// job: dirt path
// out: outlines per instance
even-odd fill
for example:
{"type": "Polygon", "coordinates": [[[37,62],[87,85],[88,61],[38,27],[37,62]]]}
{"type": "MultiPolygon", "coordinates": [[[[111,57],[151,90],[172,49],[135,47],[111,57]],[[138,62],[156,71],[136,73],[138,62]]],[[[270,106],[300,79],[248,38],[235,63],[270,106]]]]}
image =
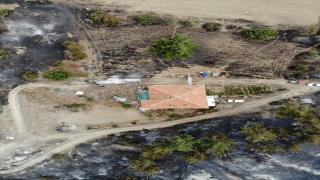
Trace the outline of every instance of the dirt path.
{"type": "Polygon", "coordinates": [[[277,25],[281,24],[296,25],[309,25],[316,24],[319,20],[320,10],[319,12],[320,0],[307,0],[303,1],[299,0],[292,0],[288,1],[282,0],[266,0],[262,1],[252,0],[234,0],[230,1],[222,0],[158,0],[116,0],[118,1],[110,0],[94,0],[90,1],[76,0],[70,0],[66,2],[65,0],[51,0],[54,2],[66,3],[74,5],[82,4],[84,8],[93,8],[99,6],[99,8],[112,8],[125,9],[132,12],[141,11],[148,11],[150,12],[171,14],[181,18],[193,17],[197,19],[207,20],[206,18],[242,19],[243,19],[261,22],[267,25],[277,25]]]}
{"type": "MultiPolygon", "coordinates": [[[[90,133],[82,134],[78,134],[78,136],[73,136],[74,139],[61,145],[61,146],[54,149],[50,151],[33,158],[29,161],[25,163],[20,166],[10,170],[0,171],[0,174],[7,174],[17,172],[32,166],[45,160],[50,158],[53,154],[71,149],[78,144],[97,138],[111,134],[129,131],[134,131],[146,129],[154,129],[167,127],[175,125],[180,124],[218,117],[229,115],[235,115],[247,112],[255,111],[255,108],[265,105],[270,102],[278,99],[285,98],[302,95],[319,91],[319,87],[300,86],[296,86],[300,88],[293,88],[289,90],[284,93],[278,94],[274,96],[245,103],[242,105],[234,108],[221,111],[209,114],[207,114],[190,118],[187,118],[174,121],[154,123],[144,124],[103,130],[90,133]]],[[[19,110],[19,105],[17,95],[20,91],[26,88],[39,87],[72,87],[70,86],[61,85],[43,84],[27,84],[16,88],[10,93],[9,100],[10,106],[12,109],[18,129],[22,132],[25,130],[23,124],[23,120],[21,114],[19,110]]],[[[237,81],[240,82],[240,80],[237,81]]]]}

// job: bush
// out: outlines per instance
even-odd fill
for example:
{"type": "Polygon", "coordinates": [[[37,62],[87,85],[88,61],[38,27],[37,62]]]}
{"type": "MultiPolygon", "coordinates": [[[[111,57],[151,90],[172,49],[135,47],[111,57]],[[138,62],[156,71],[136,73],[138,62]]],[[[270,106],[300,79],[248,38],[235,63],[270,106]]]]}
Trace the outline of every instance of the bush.
{"type": "Polygon", "coordinates": [[[60,161],[64,160],[66,157],[65,155],[60,153],[55,153],[57,154],[53,154],[51,157],[53,160],[60,161]]]}
{"type": "Polygon", "coordinates": [[[53,61],[55,62],[51,63],[51,66],[56,66],[54,67],[61,66],[64,64],[60,61],[53,61]]]}
{"type": "Polygon", "coordinates": [[[220,29],[221,24],[212,22],[208,22],[206,23],[202,26],[206,31],[207,31],[211,32],[216,31],[220,29]]]}
{"type": "Polygon", "coordinates": [[[150,51],[152,55],[160,55],[166,60],[170,60],[174,58],[183,59],[181,58],[189,57],[193,56],[195,54],[194,49],[198,47],[199,45],[191,40],[191,38],[178,34],[177,34],[172,38],[162,38],[158,40],[157,40],[149,47],[149,51],[150,51]]]}
{"type": "Polygon", "coordinates": [[[24,72],[21,76],[23,78],[27,80],[33,80],[38,78],[38,76],[37,72],[28,71],[24,72]]]}
{"type": "Polygon", "coordinates": [[[297,71],[304,71],[304,72],[309,70],[309,66],[300,64],[299,64],[297,65],[296,65],[294,69],[297,71]]]}
{"type": "Polygon", "coordinates": [[[119,126],[115,124],[111,126],[114,128],[117,128],[119,126]]]}
{"type": "Polygon", "coordinates": [[[121,19],[118,18],[110,15],[109,13],[102,11],[98,11],[91,13],[89,16],[89,17],[94,24],[97,24],[109,26],[115,26],[121,23],[122,22],[121,19]]]}
{"type": "Polygon", "coordinates": [[[152,25],[169,25],[174,23],[174,21],[172,19],[168,18],[164,18],[162,19],[156,16],[148,15],[149,14],[145,15],[141,15],[136,17],[135,20],[143,25],[147,26],[152,25]]]}
{"type": "Polygon", "coordinates": [[[229,30],[236,29],[238,26],[231,24],[229,25],[227,25],[226,28],[227,29],[229,30]]]}
{"type": "Polygon", "coordinates": [[[182,115],[173,113],[174,114],[170,114],[169,117],[169,118],[174,119],[179,119],[184,117],[182,115]]]}
{"type": "Polygon", "coordinates": [[[132,107],[132,105],[130,104],[124,104],[121,106],[125,109],[128,109],[132,107]]]}
{"type": "Polygon", "coordinates": [[[249,29],[244,29],[242,32],[244,37],[251,40],[270,40],[276,37],[278,33],[276,30],[264,28],[247,28],[249,29]]]}
{"type": "Polygon", "coordinates": [[[70,77],[72,77],[72,74],[71,73],[61,69],[57,70],[49,70],[44,72],[44,78],[51,80],[58,81],[64,80],[70,77]]]}
{"type": "Polygon", "coordinates": [[[68,50],[72,52],[79,51],[80,51],[80,45],[76,42],[67,40],[65,41],[61,44],[67,48],[67,50],[68,50]]]}
{"type": "Polygon", "coordinates": [[[0,16],[3,16],[8,15],[11,10],[7,9],[0,9],[0,16]]]}
{"type": "Polygon", "coordinates": [[[191,20],[187,20],[181,23],[186,27],[194,27],[195,26],[195,22],[191,20]]]}
{"type": "Polygon", "coordinates": [[[9,56],[12,52],[8,50],[0,49],[0,60],[1,60],[5,58],[9,57],[9,56]]]}
{"type": "Polygon", "coordinates": [[[81,60],[87,57],[86,53],[81,52],[77,51],[75,52],[73,52],[72,55],[74,60],[81,60]]]}
{"type": "Polygon", "coordinates": [[[134,121],[130,123],[133,125],[136,125],[138,123],[134,121]]]}
{"type": "Polygon", "coordinates": [[[91,103],[92,102],[94,101],[94,98],[90,97],[89,98],[88,96],[87,101],[91,103]]]}
{"type": "Polygon", "coordinates": [[[317,35],[319,31],[319,28],[316,26],[311,26],[306,29],[301,30],[299,34],[299,35],[306,36],[310,36],[317,35]]]}
{"type": "Polygon", "coordinates": [[[318,51],[316,50],[309,50],[308,53],[309,56],[313,56],[318,55],[318,51]]]}

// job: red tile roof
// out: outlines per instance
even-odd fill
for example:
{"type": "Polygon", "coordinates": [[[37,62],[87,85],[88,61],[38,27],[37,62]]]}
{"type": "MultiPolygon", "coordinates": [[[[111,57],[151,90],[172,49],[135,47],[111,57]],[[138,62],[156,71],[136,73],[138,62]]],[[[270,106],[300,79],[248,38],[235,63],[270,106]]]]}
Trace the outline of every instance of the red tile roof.
{"type": "Polygon", "coordinates": [[[149,109],[167,109],[171,108],[190,109],[209,109],[206,94],[205,85],[154,85],[149,87],[149,94],[150,100],[142,100],[141,103],[142,108],[149,109]]]}

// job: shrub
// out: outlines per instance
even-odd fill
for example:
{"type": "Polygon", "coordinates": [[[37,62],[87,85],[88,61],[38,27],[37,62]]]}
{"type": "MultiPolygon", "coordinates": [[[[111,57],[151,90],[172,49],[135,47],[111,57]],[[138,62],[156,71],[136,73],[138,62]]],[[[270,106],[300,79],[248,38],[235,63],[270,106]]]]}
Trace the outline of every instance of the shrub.
{"type": "Polygon", "coordinates": [[[138,123],[134,121],[130,123],[133,125],[136,125],[138,123]]]}
{"type": "Polygon", "coordinates": [[[80,75],[82,77],[87,77],[89,75],[85,72],[81,72],[80,75]]]}
{"type": "Polygon", "coordinates": [[[76,51],[72,53],[72,55],[75,61],[76,60],[81,60],[87,57],[86,53],[81,52],[77,51],[76,51]]]}
{"type": "Polygon", "coordinates": [[[205,23],[202,27],[207,31],[211,32],[219,30],[219,29],[221,25],[222,24],[212,22],[209,22],[205,23]]]}
{"type": "Polygon", "coordinates": [[[134,19],[143,25],[147,25],[145,26],[151,25],[155,25],[160,24],[158,18],[154,16],[148,15],[141,15],[137,17],[134,19]]]}
{"type": "Polygon", "coordinates": [[[187,20],[181,23],[186,27],[194,27],[195,26],[195,22],[191,20],[187,20]]]}
{"type": "Polygon", "coordinates": [[[111,126],[114,128],[117,128],[119,126],[115,124],[111,126]]]}
{"type": "Polygon", "coordinates": [[[67,50],[68,50],[72,52],[76,51],[80,51],[80,45],[76,42],[67,40],[65,41],[61,44],[67,48],[67,50]]]}
{"type": "Polygon", "coordinates": [[[91,103],[92,102],[94,101],[94,98],[90,97],[89,98],[88,96],[87,101],[91,103]]]}
{"type": "Polygon", "coordinates": [[[227,29],[229,30],[236,29],[238,26],[231,24],[229,25],[227,25],[226,28],[227,29]]]}
{"type": "Polygon", "coordinates": [[[64,105],[68,108],[81,108],[85,106],[85,104],[73,103],[74,104],[64,105]]]}
{"type": "Polygon", "coordinates": [[[0,9],[0,16],[3,16],[8,15],[11,10],[7,9],[0,9]]]}
{"type": "Polygon", "coordinates": [[[12,52],[8,50],[0,49],[0,60],[1,60],[5,58],[9,57],[9,56],[12,52]]]}
{"type": "Polygon", "coordinates": [[[55,62],[51,63],[51,66],[56,66],[54,67],[61,66],[64,64],[60,61],[53,61],[55,62]]]}
{"type": "Polygon", "coordinates": [[[121,106],[125,109],[128,109],[132,107],[132,105],[130,104],[124,104],[121,106]]]}
{"type": "Polygon", "coordinates": [[[309,56],[313,56],[318,55],[318,51],[316,50],[309,50],[308,53],[309,56]]]}
{"type": "Polygon", "coordinates": [[[149,51],[150,51],[152,55],[160,55],[166,60],[170,60],[174,58],[183,59],[181,58],[189,57],[193,56],[195,54],[194,49],[198,47],[199,45],[191,40],[191,38],[178,34],[177,34],[172,38],[162,38],[158,40],[157,40],[149,47],[149,51]]]}
{"type": "Polygon", "coordinates": [[[110,15],[109,13],[102,11],[98,11],[91,13],[89,16],[89,17],[94,24],[97,24],[109,26],[115,26],[121,23],[122,22],[121,19],[118,18],[110,15]]]}
{"type": "Polygon", "coordinates": [[[242,32],[244,37],[251,40],[268,40],[272,39],[276,37],[278,33],[276,30],[265,28],[247,28],[249,29],[244,29],[242,32]]]}
{"type": "Polygon", "coordinates": [[[24,72],[21,76],[23,78],[27,80],[33,80],[38,78],[38,76],[37,72],[28,71],[24,72]]]}
{"type": "Polygon", "coordinates": [[[296,65],[294,69],[297,71],[304,71],[304,72],[309,70],[309,66],[300,64],[299,64],[297,65],[296,65]]]}
{"type": "Polygon", "coordinates": [[[60,153],[55,153],[57,154],[53,154],[51,157],[53,160],[60,161],[64,160],[66,157],[65,155],[60,153]]]}
{"type": "Polygon", "coordinates": [[[319,28],[316,26],[311,26],[307,28],[300,31],[299,35],[306,36],[310,36],[317,35],[319,31],[319,28]]]}
{"type": "Polygon", "coordinates": [[[57,81],[64,80],[70,77],[72,77],[72,74],[71,73],[61,69],[57,70],[49,70],[44,72],[44,77],[47,79],[57,81]]]}
{"type": "Polygon", "coordinates": [[[169,118],[174,119],[184,118],[183,117],[182,115],[173,113],[174,114],[170,114],[169,117],[169,118]]]}

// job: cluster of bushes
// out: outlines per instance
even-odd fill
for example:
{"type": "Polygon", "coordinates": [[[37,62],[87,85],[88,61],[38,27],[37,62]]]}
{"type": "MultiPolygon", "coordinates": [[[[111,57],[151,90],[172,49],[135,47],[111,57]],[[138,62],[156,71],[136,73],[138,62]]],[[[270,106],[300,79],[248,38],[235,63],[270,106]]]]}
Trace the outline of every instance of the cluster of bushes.
{"type": "Polygon", "coordinates": [[[187,21],[183,21],[182,24],[186,27],[194,27],[195,26],[195,22],[191,20],[185,20],[187,21]]]}
{"type": "Polygon", "coordinates": [[[67,40],[63,42],[62,45],[67,48],[67,49],[70,53],[71,54],[67,53],[67,54],[70,59],[77,60],[81,60],[87,57],[86,53],[81,52],[81,48],[80,44],[79,44],[76,42],[67,40]]]}
{"type": "Polygon", "coordinates": [[[152,25],[169,25],[174,23],[174,20],[169,18],[161,18],[157,16],[146,14],[148,15],[141,15],[134,18],[135,20],[143,25],[147,26],[152,25]]]}
{"type": "Polygon", "coordinates": [[[89,15],[90,20],[95,24],[103,25],[108,26],[117,26],[117,25],[122,23],[121,19],[110,15],[108,12],[101,11],[97,11],[92,13],[89,15]]]}
{"type": "Polygon", "coordinates": [[[295,66],[294,69],[296,71],[301,71],[306,72],[304,71],[309,71],[309,67],[310,66],[306,65],[299,64],[295,66]]]}
{"type": "Polygon", "coordinates": [[[21,77],[27,80],[33,80],[38,78],[38,76],[37,72],[29,71],[25,71],[25,72],[21,74],[21,77]]]}
{"type": "Polygon", "coordinates": [[[191,40],[191,38],[178,34],[177,34],[172,38],[162,38],[158,40],[157,40],[149,47],[149,51],[150,51],[152,55],[159,55],[166,60],[170,60],[174,58],[176,58],[181,59],[187,57],[191,57],[195,54],[194,49],[198,47],[199,45],[191,40]]]}
{"type": "Polygon", "coordinates": [[[51,66],[56,66],[54,67],[61,66],[64,64],[60,61],[53,61],[55,62],[51,63],[51,66]]]}
{"type": "Polygon", "coordinates": [[[278,33],[277,31],[273,29],[263,28],[247,28],[249,29],[244,29],[242,32],[243,36],[248,39],[253,40],[270,40],[274,38],[278,35],[278,33]]]}
{"type": "Polygon", "coordinates": [[[124,104],[121,106],[125,109],[129,109],[133,106],[130,104],[124,104]]]}
{"type": "Polygon", "coordinates": [[[310,50],[307,52],[309,56],[314,56],[318,55],[318,51],[316,50],[310,50]]]}
{"type": "Polygon", "coordinates": [[[224,95],[229,96],[246,95],[255,95],[266,94],[270,94],[274,92],[268,89],[270,89],[269,87],[265,85],[266,86],[246,86],[240,87],[226,86],[225,88],[225,92],[221,94],[224,95]]]}
{"type": "Polygon", "coordinates": [[[219,30],[221,26],[221,24],[213,22],[208,22],[204,24],[203,25],[202,27],[207,31],[211,32],[219,30]]]}
{"type": "Polygon", "coordinates": [[[7,9],[0,9],[0,16],[3,16],[8,15],[11,10],[7,9]]]}
{"type": "Polygon", "coordinates": [[[62,69],[58,69],[60,70],[49,70],[45,71],[43,75],[44,77],[44,78],[55,81],[59,81],[64,80],[68,78],[74,76],[71,73],[62,69]]]}
{"type": "Polygon", "coordinates": [[[317,35],[320,31],[319,27],[315,26],[311,26],[309,27],[304,29],[300,31],[299,35],[306,36],[310,36],[317,35]]]}
{"type": "Polygon", "coordinates": [[[53,154],[51,157],[53,160],[60,161],[64,160],[66,157],[66,155],[59,153],[55,153],[57,154],[53,154]]]}

